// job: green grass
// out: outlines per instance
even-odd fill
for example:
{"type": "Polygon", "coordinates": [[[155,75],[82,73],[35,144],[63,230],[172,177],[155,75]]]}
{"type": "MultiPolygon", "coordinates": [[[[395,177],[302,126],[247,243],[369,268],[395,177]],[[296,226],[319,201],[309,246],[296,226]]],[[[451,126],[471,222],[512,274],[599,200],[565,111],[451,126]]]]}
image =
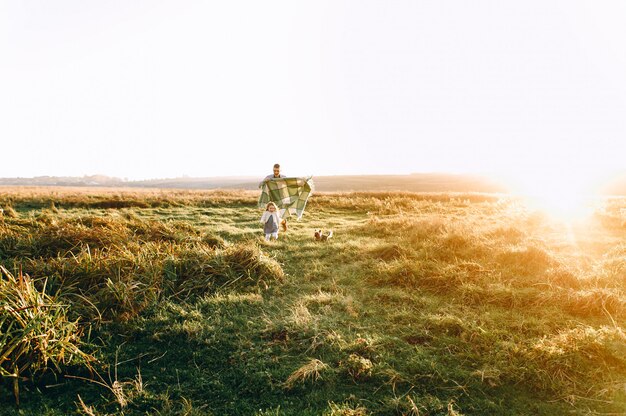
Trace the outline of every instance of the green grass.
{"type": "MultiPolygon", "coordinates": [[[[20,411],[24,414],[77,414],[390,415],[623,414],[626,410],[626,295],[626,200],[610,200],[584,224],[561,224],[540,213],[528,211],[519,200],[496,195],[383,193],[322,194],[312,197],[302,222],[290,221],[290,230],[271,243],[263,242],[254,192],[141,192],[82,194],[77,191],[48,193],[33,190],[0,194],[0,205],[12,214],[0,218],[0,263],[16,276],[19,270],[32,277],[39,290],[63,299],[68,320],[75,323],[82,350],[99,360],[88,365],[69,363],[27,373],[20,383],[20,411]],[[323,243],[313,240],[314,229],[334,230],[333,238],[323,243]]],[[[0,414],[16,413],[12,377],[2,377],[0,414]]]]}

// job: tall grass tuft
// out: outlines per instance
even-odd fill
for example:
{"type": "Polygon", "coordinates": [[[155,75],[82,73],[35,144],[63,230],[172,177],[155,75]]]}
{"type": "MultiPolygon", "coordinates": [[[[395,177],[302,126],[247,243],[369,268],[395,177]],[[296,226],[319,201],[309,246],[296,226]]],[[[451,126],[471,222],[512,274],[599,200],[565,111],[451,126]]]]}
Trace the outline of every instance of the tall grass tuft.
{"type": "Polygon", "coordinates": [[[29,379],[48,370],[61,372],[65,366],[77,364],[89,367],[94,358],[81,349],[81,330],[77,321],[70,321],[67,317],[68,307],[53,297],[46,294],[44,290],[38,290],[33,280],[27,275],[20,274],[16,277],[0,265],[0,377],[13,380],[13,387],[16,400],[19,404],[19,381],[29,379]]]}
{"type": "Polygon", "coordinates": [[[315,381],[321,379],[321,373],[329,369],[328,365],[318,359],[311,359],[311,360],[293,372],[288,378],[285,382],[285,387],[289,389],[293,388],[296,383],[303,383],[308,380],[315,381]]]}

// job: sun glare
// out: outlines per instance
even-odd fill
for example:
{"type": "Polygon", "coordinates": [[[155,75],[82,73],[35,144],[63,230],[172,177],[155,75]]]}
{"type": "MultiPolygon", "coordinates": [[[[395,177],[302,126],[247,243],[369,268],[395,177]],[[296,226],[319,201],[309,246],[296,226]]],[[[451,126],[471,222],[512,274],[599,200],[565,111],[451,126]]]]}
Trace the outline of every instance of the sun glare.
{"type": "Polygon", "coordinates": [[[593,210],[593,199],[590,195],[583,193],[580,189],[570,188],[559,188],[546,189],[541,192],[532,193],[527,195],[529,204],[532,207],[545,212],[556,219],[567,221],[584,218],[592,214],[593,210]]]}
{"type": "Polygon", "coordinates": [[[582,174],[574,174],[569,173],[525,175],[514,180],[515,192],[526,197],[529,207],[544,212],[555,219],[569,222],[586,218],[592,214],[598,195],[594,179],[582,174]]]}

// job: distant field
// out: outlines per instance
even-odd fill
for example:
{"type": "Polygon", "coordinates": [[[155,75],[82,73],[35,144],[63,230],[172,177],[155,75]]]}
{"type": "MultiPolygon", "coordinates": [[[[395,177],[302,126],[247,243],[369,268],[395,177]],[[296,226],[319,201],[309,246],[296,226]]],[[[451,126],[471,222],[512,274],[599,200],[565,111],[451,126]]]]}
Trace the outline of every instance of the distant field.
{"type": "MultiPolygon", "coordinates": [[[[507,189],[496,180],[476,175],[428,174],[415,174],[411,175],[364,175],[342,176],[314,176],[318,191],[326,192],[345,191],[397,191],[430,192],[503,192],[507,189]]],[[[98,176],[79,178],[57,178],[53,177],[31,178],[0,178],[0,186],[14,185],[27,186],[92,186],[96,185],[103,186],[132,188],[203,189],[239,189],[256,190],[259,182],[264,175],[257,177],[231,177],[159,179],[140,181],[121,181],[121,179],[98,176]]]]}
{"type": "MultiPolygon", "coordinates": [[[[504,193],[511,192],[511,186],[500,178],[481,175],[433,173],[417,173],[409,175],[359,175],[325,176],[313,175],[317,190],[321,192],[343,192],[356,191],[360,192],[381,191],[412,192],[465,192],[504,193]]],[[[48,177],[26,178],[0,178],[0,186],[89,187],[94,187],[99,189],[114,188],[139,189],[147,188],[162,189],[183,189],[206,190],[223,189],[256,190],[263,175],[256,177],[224,177],[155,179],[140,181],[129,181],[98,175],[81,177],[48,177]]],[[[626,196],[626,175],[608,181],[597,191],[604,195],[619,195],[626,196]]]]}
{"type": "Polygon", "coordinates": [[[112,414],[213,415],[521,415],[626,414],[626,199],[608,199],[591,217],[577,223],[561,223],[525,207],[523,200],[492,193],[462,192],[391,192],[382,180],[379,192],[319,192],[312,197],[302,221],[292,221],[276,243],[262,241],[255,191],[209,191],[108,188],[0,188],[0,263],[3,267],[0,294],[0,414],[17,414],[16,395],[23,415],[112,414]],[[314,228],[333,229],[334,237],[324,244],[312,239],[314,228]]]}

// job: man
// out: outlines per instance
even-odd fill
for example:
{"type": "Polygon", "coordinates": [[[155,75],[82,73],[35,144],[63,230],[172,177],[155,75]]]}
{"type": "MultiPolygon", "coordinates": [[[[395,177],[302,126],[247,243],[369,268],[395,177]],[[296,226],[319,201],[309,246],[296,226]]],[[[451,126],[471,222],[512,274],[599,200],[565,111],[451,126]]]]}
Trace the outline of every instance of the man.
{"type": "MultiPolygon", "coordinates": [[[[277,162],[273,167],[273,174],[269,175],[267,175],[264,179],[264,180],[259,183],[259,187],[260,189],[263,185],[265,183],[271,179],[276,178],[274,179],[281,178],[286,178],[286,176],[280,174],[280,166],[277,162]]],[[[287,230],[287,223],[286,219],[282,219],[281,224],[284,232],[288,231],[287,230]]]]}
{"type": "Polygon", "coordinates": [[[285,178],[286,176],[280,174],[280,166],[278,163],[273,165],[273,174],[271,175],[266,176],[263,181],[259,184],[259,188],[261,188],[264,183],[273,178],[285,178]]]}

